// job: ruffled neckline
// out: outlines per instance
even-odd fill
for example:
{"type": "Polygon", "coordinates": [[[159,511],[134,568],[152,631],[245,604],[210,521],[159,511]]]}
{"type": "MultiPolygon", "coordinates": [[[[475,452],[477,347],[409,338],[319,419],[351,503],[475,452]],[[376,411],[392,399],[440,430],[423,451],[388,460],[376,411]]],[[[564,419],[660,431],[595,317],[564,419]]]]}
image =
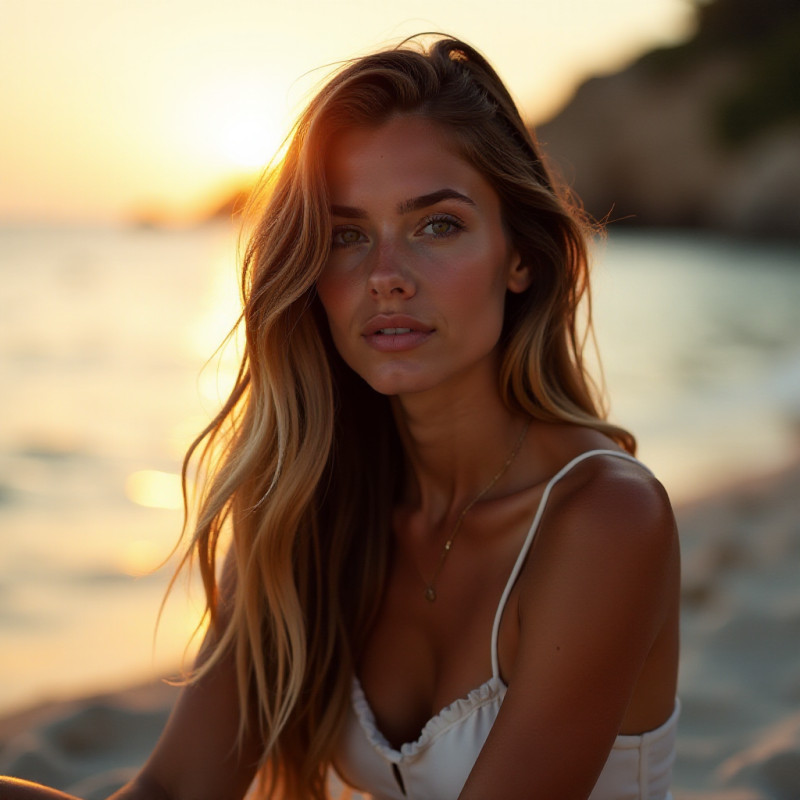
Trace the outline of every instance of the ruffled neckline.
{"type": "Polygon", "coordinates": [[[352,705],[360,725],[372,746],[388,760],[393,763],[412,759],[429,747],[433,740],[453,726],[459,724],[480,708],[494,701],[501,702],[506,692],[506,685],[499,677],[493,676],[476,688],[470,691],[467,696],[455,700],[427,721],[415,741],[402,744],[399,750],[393,747],[379,729],[372,709],[357,676],[353,676],[352,705]]]}

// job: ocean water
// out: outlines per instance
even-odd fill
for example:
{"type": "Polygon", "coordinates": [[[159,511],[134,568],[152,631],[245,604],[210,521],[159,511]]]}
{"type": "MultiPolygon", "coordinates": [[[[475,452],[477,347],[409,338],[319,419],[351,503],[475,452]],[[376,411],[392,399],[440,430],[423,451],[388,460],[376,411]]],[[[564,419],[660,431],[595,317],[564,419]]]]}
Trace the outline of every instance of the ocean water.
{"type": "MultiPolygon", "coordinates": [[[[204,369],[204,364],[237,318],[236,232],[224,223],[185,231],[114,228],[0,228],[0,712],[41,699],[162,675],[179,663],[197,616],[199,593],[181,584],[168,604],[156,638],[153,626],[171,570],[150,571],[170,554],[181,527],[176,481],[183,450],[218,405],[235,363],[235,346],[204,369]]],[[[678,504],[753,474],[776,469],[797,456],[800,432],[800,247],[744,243],[698,235],[614,234],[596,249],[594,319],[615,419],[639,436],[641,458],[657,472],[678,504]]]]}

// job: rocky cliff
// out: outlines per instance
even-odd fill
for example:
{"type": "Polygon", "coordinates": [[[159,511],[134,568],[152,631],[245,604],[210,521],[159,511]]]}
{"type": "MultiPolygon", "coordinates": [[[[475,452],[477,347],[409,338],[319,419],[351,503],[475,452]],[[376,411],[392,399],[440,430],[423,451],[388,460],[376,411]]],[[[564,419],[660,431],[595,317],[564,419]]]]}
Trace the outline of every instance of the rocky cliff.
{"type": "Polygon", "coordinates": [[[693,40],[673,50],[652,52],[619,74],[591,79],[580,87],[573,99],[554,119],[538,127],[537,134],[550,160],[581,199],[592,216],[626,225],[702,227],[743,235],[800,238],[800,3],[770,0],[782,13],[759,6],[765,18],[754,18],[761,29],[742,15],[742,0],[720,0],[701,9],[699,29],[693,40]],[[728,27],[720,31],[723,15],[728,27]]]}

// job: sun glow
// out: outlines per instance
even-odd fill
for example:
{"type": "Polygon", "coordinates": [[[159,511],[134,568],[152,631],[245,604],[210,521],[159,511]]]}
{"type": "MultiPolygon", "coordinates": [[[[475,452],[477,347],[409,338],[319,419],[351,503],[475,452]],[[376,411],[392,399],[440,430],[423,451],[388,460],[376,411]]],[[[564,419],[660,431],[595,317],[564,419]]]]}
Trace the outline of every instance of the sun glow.
{"type": "Polygon", "coordinates": [[[236,80],[228,78],[205,85],[187,100],[187,106],[181,118],[190,129],[189,136],[193,142],[194,148],[228,169],[251,174],[259,171],[271,160],[278,150],[284,137],[284,131],[288,126],[288,114],[284,103],[278,102],[276,96],[254,81],[236,80]]]}
{"type": "Polygon", "coordinates": [[[155,470],[141,470],[129,475],[125,484],[125,494],[135,504],[151,508],[178,509],[182,507],[182,497],[181,480],[179,475],[155,470]]]}
{"type": "Polygon", "coordinates": [[[292,121],[334,67],[348,57],[397,42],[420,30],[446,30],[483,48],[534,122],[553,111],[584,76],[621,67],[647,46],[678,41],[690,31],[694,10],[686,0],[608,0],[600,5],[589,0],[542,0],[534,4],[498,0],[495,14],[487,16],[483,5],[444,0],[436,4],[415,0],[359,16],[358,26],[339,4],[310,0],[298,14],[297,4],[258,3],[252,0],[114,3],[84,0],[47,3],[46,15],[36,2],[2,4],[0,73],[14,78],[0,82],[0,104],[8,121],[0,137],[0,216],[8,219],[190,221],[203,217],[218,187],[247,182],[276,156],[292,121]]]}
{"type": "Polygon", "coordinates": [[[273,155],[279,141],[279,135],[277,126],[271,125],[269,120],[249,121],[242,119],[229,119],[225,127],[221,125],[218,134],[218,141],[220,148],[220,152],[233,166],[250,171],[255,171],[263,167],[273,155]]]}

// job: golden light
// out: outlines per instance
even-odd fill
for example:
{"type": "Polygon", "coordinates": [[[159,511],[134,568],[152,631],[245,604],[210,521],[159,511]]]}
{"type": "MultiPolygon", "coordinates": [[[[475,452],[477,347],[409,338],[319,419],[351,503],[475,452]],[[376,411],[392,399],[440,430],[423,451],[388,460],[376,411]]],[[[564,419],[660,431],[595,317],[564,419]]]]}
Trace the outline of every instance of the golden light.
{"type": "Polygon", "coordinates": [[[228,76],[203,85],[187,98],[179,116],[187,137],[194,145],[190,148],[216,162],[218,166],[243,173],[251,174],[259,171],[268,163],[279,149],[289,124],[286,102],[282,102],[264,86],[263,82],[228,76]]]}
{"type": "MultiPolygon", "coordinates": [[[[187,333],[191,356],[206,359],[223,344],[239,317],[242,309],[239,284],[239,267],[236,261],[236,244],[231,240],[225,240],[225,246],[214,260],[213,270],[210,276],[204,300],[205,311],[187,333]]],[[[225,360],[231,365],[238,365],[244,345],[243,331],[237,329],[236,335],[225,351],[225,360]]]]}
{"type": "Polygon", "coordinates": [[[125,486],[125,493],[129,500],[141,506],[174,510],[182,507],[182,499],[181,480],[179,475],[155,470],[140,470],[128,476],[125,486]]]}
{"type": "Polygon", "coordinates": [[[159,549],[154,542],[140,539],[129,543],[123,548],[118,561],[119,567],[125,574],[136,577],[148,575],[157,569],[163,561],[166,554],[159,549]]]}
{"type": "Polygon", "coordinates": [[[250,171],[256,171],[262,168],[271,158],[279,143],[279,135],[277,127],[268,120],[240,118],[225,120],[218,132],[220,151],[234,166],[250,171]]]}

